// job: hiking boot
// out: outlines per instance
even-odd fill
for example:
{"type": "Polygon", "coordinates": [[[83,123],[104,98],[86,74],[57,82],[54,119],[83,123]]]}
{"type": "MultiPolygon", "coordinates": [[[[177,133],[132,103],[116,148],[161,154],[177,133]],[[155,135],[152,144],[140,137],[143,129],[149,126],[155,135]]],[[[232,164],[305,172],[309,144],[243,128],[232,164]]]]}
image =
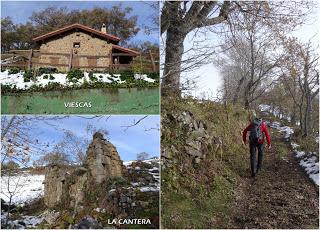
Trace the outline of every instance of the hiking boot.
{"type": "Polygon", "coordinates": [[[257,173],[251,173],[251,177],[254,178],[255,178],[256,174],[257,173]]]}
{"type": "Polygon", "coordinates": [[[262,171],[262,169],[261,168],[257,168],[256,173],[258,173],[262,171]]]}

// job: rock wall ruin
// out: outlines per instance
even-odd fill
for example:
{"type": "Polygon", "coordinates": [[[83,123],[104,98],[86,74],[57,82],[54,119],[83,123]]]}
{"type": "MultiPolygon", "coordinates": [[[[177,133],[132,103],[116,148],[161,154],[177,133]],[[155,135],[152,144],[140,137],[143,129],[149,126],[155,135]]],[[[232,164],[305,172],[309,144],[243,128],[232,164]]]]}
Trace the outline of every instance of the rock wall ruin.
{"type": "Polygon", "coordinates": [[[122,177],[127,174],[127,170],[123,164],[115,147],[112,143],[106,140],[101,133],[98,132],[93,135],[93,139],[88,148],[85,162],[83,166],[69,166],[51,165],[46,168],[44,198],[45,204],[49,207],[53,207],[63,201],[68,201],[71,206],[76,205],[82,202],[84,198],[86,185],[93,186],[92,182],[98,185],[103,181],[108,178],[122,177]]]}

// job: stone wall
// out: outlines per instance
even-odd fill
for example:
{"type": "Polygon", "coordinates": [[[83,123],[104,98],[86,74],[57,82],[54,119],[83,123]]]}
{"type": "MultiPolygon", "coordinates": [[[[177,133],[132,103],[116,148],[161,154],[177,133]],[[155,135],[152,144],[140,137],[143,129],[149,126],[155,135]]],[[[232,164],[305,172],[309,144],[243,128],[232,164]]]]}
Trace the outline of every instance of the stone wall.
{"type": "Polygon", "coordinates": [[[114,145],[108,141],[104,139],[102,133],[95,133],[87,151],[87,157],[83,166],[65,166],[51,165],[46,168],[44,198],[45,204],[49,207],[53,207],[63,202],[67,202],[69,206],[79,205],[83,200],[85,196],[85,188],[89,186],[98,186],[103,181],[108,178],[122,177],[127,174],[127,170],[123,164],[114,145]]]}
{"type": "MultiPolygon", "coordinates": [[[[163,127],[169,127],[173,124],[177,125],[177,129],[174,130],[175,133],[180,133],[180,135],[184,137],[179,141],[184,140],[183,145],[181,142],[167,146],[162,148],[161,159],[162,157],[163,167],[170,167],[178,162],[175,162],[177,153],[182,153],[189,157],[196,164],[200,163],[204,159],[205,159],[208,153],[208,146],[214,146],[216,152],[220,148],[222,143],[220,138],[215,136],[213,133],[208,134],[207,126],[204,122],[200,120],[195,118],[193,114],[189,111],[182,111],[184,112],[165,114],[167,113],[163,113],[162,118],[163,127]]],[[[164,128],[162,134],[163,135],[172,136],[177,134],[171,134],[172,131],[168,128],[164,128]]]]}
{"type": "MultiPolygon", "coordinates": [[[[40,47],[40,52],[60,53],[64,53],[69,54],[72,52],[75,58],[78,55],[107,56],[111,54],[112,50],[112,44],[108,43],[107,41],[84,32],[76,31],[59,36],[55,37],[44,42],[40,47]],[[74,42],[80,42],[80,48],[74,48],[74,42]]],[[[42,55],[38,58],[40,63],[50,63],[52,60],[52,58],[58,58],[58,64],[64,64],[68,65],[70,57],[69,56],[49,55],[42,55]]],[[[110,58],[100,58],[96,60],[98,66],[110,66],[111,62],[110,58]]],[[[85,57],[79,57],[79,65],[85,66],[89,66],[89,60],[85,57]]],[[[68,66],[60,66],[56,68],[61,71],[66,71],[68,68],[68,66]]],[[[83,68],[89,70],[92,68],[83,68]]],[[[40,65],[37,67],[41,67],[40,65]]]]}

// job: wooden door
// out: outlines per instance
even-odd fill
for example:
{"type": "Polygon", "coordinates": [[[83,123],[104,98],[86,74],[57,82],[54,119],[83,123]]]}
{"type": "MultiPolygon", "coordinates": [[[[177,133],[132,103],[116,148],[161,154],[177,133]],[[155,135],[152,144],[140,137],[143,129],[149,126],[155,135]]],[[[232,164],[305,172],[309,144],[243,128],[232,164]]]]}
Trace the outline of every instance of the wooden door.
{"type": "Polygon", "coordinates": [[[72,68],[78,68],[79,66],[79,58],[77,57],[73,57],[72,62],[72,68]]]}

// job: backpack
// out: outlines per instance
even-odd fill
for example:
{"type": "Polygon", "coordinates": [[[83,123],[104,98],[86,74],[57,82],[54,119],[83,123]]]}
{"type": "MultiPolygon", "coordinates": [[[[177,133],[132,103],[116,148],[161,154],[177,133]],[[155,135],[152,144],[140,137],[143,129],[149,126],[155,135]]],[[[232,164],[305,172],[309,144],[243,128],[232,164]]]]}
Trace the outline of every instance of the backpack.
{"type": "Polygon", "coordinates": [[[252,123],[252,126],[250,130],[250,137],[249,135],[250,140],[256,143],[258,143],[263,138],[262,135],[261,124],[262,126],[262,119],[254,119],[252,123]]]}

